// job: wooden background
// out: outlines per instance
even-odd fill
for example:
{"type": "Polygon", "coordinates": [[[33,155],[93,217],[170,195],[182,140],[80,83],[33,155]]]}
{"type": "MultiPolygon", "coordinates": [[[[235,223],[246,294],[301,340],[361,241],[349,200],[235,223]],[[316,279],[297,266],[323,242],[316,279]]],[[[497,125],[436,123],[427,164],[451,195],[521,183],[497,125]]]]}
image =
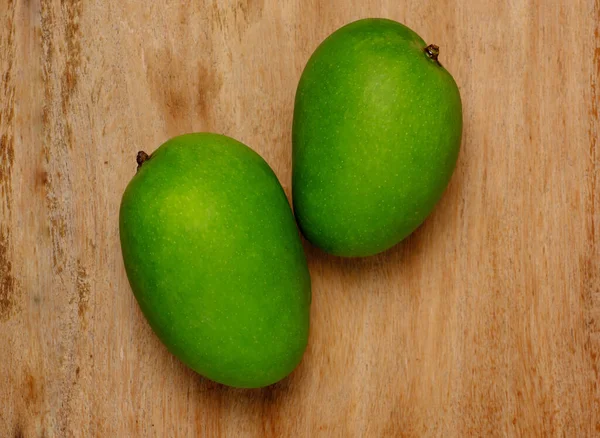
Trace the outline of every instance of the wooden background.
{"type": "Polygon", "coordinates": [[[484,0],[327,0],[279,0],[174,2],[125,0],[0,0],[0,437],[255,436],[368,436],[600,436],[600,1],[484,0]],[[343,24],[368,16],[386,16],[406,23],[430,43],[441,45],[441,60],[457,80],[464,100],[464,139],[457,169],[445,197],[428,221],[408,240],[379,257],[351,261],[333,258],[305,244],[313,281],[312,333],[304,362],[290,378],[271,388],[253,391],[232,390],[203,380],[174,359],[156,339],[141,315],[128,285],[121,258],[117,218],[121,194],[136,170],[135,153],[142,148],[149,152],[174,134],[205,130],[225,133],[250,145],[269,162],[290,195],[291,167],[290,135],[295,87],[306,61],[319,42],[343,24]]]}

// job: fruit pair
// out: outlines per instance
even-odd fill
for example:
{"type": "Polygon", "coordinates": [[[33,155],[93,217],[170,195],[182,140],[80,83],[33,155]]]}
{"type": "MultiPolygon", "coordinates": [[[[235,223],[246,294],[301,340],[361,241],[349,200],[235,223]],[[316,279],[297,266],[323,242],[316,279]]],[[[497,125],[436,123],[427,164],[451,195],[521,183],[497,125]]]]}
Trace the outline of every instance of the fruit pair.
{"type": "MultiPolygon", "coordinates": [[[[120,213],[120,236],[126,271],[138,303],[156,334],[174,354],[198,373],[218,382],[237,387],[262,387],[276,382],[290,373],[300,361],[308,341],[311,293],[309,272],[292,212],[279,182],[267,163],[249,148],[230,138],[214,134],[188,134],[170,140],[149,156],[140,153],[138,172],[124,192],[120,213]]],[[[459,91],[450,74],[437,62],[438,47],[428,46],[415,32],[391,20],[371,19],[350,23],[327,38],[309,60],[297,89],[293,127],[293,198],[297,222],[307,239],[327,252],[342,256],[368,256],[393,246],[413,231],[431,211],[447,185],[455,166],[461,138],[462,115],[459,91]]]]}

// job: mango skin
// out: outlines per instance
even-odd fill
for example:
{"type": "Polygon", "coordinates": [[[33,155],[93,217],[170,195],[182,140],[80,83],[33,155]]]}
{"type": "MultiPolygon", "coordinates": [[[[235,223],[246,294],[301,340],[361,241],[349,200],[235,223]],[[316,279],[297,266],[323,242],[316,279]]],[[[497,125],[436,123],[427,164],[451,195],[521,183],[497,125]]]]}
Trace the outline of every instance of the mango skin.
{"type": "Polygon", "coordinates": [[[297,366],[307,345],[311,296],[311,282],[298,230],[285,194],[272,170],[259,155],[241,143],[222,135],[199,133],[175,137],[158,148],[140,168],[124,192],[120,210],[120,238],[125,267],[132,290],[144,314],[154,331],[170,351],[198,373],[214,381],[235,387],[250,388],[267,386],[284,378],[297,366]]]}
{"type": "Polygon", "coordinates": [[[363,19],[341,28],[328,37],[317,49],[309,60],[301,77],[296,94],[293,123],[293,204],[299,227],[310,242],[331,254],[348,257],[373,255],[392,247],[416,229],[432,211],[448,184],[455,167],[460,147],[462,131],[462,106],[458,88],[453,78],[444,68],[425,53],[426,43],[414,32],[402,24],[387,19],[363,19]]]}

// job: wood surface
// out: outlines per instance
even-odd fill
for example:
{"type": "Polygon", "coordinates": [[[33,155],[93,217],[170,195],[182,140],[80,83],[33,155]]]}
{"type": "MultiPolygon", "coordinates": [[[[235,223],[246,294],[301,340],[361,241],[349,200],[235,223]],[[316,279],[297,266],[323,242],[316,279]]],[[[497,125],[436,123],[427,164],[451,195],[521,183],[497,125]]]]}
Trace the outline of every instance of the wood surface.
{"type": "Polygon", "coordinates": [[[583,437],[600,435],[600,1],[484,0],[332,0],[172,1],[96,0],[0,0],[0,437],[205,437],[554,436],[583,437]],[[233,136],[255,149],[269,162],[290,196],[291,166],[291,125],[295,87],[309,55],[328,34],[348,22],[373,15],[399,20],[442,49],[440,58],[459,84],[464,104],[464,138],[457,168],[444,198],[426,223],[406,241],[380,256],[356,260],[335,259],[305,243],[313,284],[311,340],[302,365],[287,380],[267,389],[251,391],[229,389],[200,378],[167,352],[145,322],[129,288],[121,257],[117,217],[121,194],[136,170],[135,155],[140,148],[150,152],[173,135],[193,131],[212,131],[233,136]]]}

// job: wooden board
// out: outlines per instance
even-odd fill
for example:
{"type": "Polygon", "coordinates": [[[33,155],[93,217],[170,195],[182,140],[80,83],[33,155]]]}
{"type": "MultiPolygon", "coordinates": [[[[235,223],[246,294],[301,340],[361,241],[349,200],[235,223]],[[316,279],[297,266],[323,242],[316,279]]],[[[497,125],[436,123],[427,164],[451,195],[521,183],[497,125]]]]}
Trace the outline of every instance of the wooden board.
{"type": "Polygon", "coordinates": [[[121,0],[0,0],[0,437],[255,436],[368,436],[600,436],[600,1],[390,0],[278,0],[173,2],[121,0]],[[464,102],[464,139],[456,173],[445,196],[428,221],[408,240],[379,257],[349,261],[328,256],[305,244],[313,281],[312,333],[304,362],[290,378],[271,388],[253,391],[232,390],[203,380],[171,356],[152,333],[139,310],[128,285],[121,258],[117,218],[121,194],[135,171],[135,153],[140,149],[151,151],[174,134],[204,130],[226,133],[250,145],[268,161],[290,195],[291,167],[290,135],[295,87],[309,55],[327,35],[350,20],[379,15],[405,22],[427,41],[441,46],[441,59],[458,81],[464,102]]]}

